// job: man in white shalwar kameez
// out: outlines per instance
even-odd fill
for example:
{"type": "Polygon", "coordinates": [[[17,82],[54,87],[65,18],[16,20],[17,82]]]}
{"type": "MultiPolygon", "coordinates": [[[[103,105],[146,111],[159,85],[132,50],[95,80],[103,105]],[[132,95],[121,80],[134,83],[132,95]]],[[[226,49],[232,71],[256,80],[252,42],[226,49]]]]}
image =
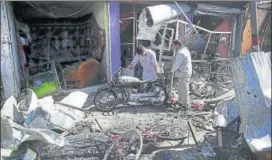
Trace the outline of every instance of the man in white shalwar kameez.
{"type": "Polygon", "coordinates": [[[191,56],[189,51],[188,48],[183,45],[182,44],[180,41],[177,40],[173,42],[173,44],[176,50],[176,53],[173,65],[171,71],[172,74],[175,74],[175,78],[176,76],[178,79],[178,104],[179,104],[187,108],[188,109],[190,109],[191,105],[190,105],[189,86],[192,73],[192,67],[191,56]]]}
{"type": "Polygon", "coordinates": [[[140,61],[141,64],[143,68],[142,79],[144,81],[152,81],[157,80],[158,76],[158,63],[156,57],[156,53],[150,49],[148,49],[142,46],[139,46],[137,49],[137,54],[133,59],[130,65],[127,67],[131,69],[134,68],[136,64],[140,61]]]}

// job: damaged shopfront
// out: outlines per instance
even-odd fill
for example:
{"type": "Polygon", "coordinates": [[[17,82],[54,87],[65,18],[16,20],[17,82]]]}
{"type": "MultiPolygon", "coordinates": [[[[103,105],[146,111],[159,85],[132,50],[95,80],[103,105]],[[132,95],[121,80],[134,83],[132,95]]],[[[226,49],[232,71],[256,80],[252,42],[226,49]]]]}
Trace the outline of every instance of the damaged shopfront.
{"type": "Polygon", "coordinates": [[[109,41],[109,15],[108,11],[109,3],[105,2],[71,2],[58,1],[54,2],[1,2],[1,77],[4,97],[8,97],[11,95],[18,96],[25,88],[32,88],[39,97],[62,92],[68,92],[75,89],[92,89],[92,86],[96,86],[107,82],[110,76],[110,72],[109,41]]]}
{"type": "MultiPolygon", "coordinates": [[[[169,73],[173,62],[174,53],[172,49],[172,42],[177,39],[182,41],[189,49],[191,53],[193,66],[193,73],[191,81],[191,97],[198,101],[204,99],[205,102],[210,102],[219,97],[229,92],[233,91],[229,59],[240,56],[241,50],[241,45],[245,14],[245,3],[239,2],[233,4],[209,2],[173,2],[123,2],[119,4],[120,14],[120,36],[121,62],[122,66],[127,66],[131,61],[134,55],[136,54],[135,49],[137,45],[141,44],[155,51],[157,55],[157,59],[162,72],[169,73]]],[[[140,78],[141,72],[141,65],[135,68],[134,72],[129,71],[124,74],[133,75],[140,78]]],[[[171,86],[172,84],[168,81],[171,86]]]]}

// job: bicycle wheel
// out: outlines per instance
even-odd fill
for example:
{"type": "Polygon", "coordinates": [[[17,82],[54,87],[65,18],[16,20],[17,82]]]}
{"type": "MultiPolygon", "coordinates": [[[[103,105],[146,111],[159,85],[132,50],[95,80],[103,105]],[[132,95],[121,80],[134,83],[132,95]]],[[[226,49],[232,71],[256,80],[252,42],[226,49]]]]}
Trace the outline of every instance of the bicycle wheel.
{"type": "Polygon", "coordinates": [[[124,133],[129,130],[131,129],[125,126],[116,126],[108,131],[111,132],[109,133],[116,135],[120,135],[124,133]]]}
{"type": "Polygon", "coordinates": [[[158,138],[164,140],[184,140],[184,138],[185,138],[187,134],[187,130],[180,127],[178,127],[170,125],[171,126],[167,125],[157,125],[157,126],[152,127],[150,131],[158,138]]]}
{"type": "Polygon", "coordinates": [[[96,108],[100,111],[105,112],[109,112],[115,109],[115,108],[118,103],[118,98],[114,92],[113,91],[106,88],[104,89],[103,89],[97,92],[94,98],[94,104],[96,108]]]}
{"type": "Polygon", "coordinates": [[[103,160],[138,160],[140,156],[142,151],[143,141],[141,134],[138,131],[134,130],[130,130],[120,135],[117,140],[113,142],[109,149],[107,150],[103,160]]]}

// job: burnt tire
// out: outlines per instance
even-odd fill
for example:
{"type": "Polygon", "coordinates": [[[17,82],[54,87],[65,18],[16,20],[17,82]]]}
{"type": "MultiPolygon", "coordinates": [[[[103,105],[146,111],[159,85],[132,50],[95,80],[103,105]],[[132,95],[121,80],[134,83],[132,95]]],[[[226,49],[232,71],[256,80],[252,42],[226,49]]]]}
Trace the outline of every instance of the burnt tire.
{"type": "Polygon", "coordinates": [[[94,104],[97,109],[98,110],[104,112],[110,112],[114,110],[118,104],[118,98],[115,92],[107,88],[106,88],[99,90],[95,95],[94,100],[94,104]],[[100,101],[106,100],[110,100],[108,99],[112,100],[112,101],[102,104],[102,102],[100,101]],[[100,97],[101,96],[103,97],[100,97]]]}
{"type": "Polygon", "coordinates": [[[151,128],[151,132],[155,134],[155,135],[158,139],[167,140],[175,140],[173,141],[184,140],[185,138],[187,133],[186,130],[180,127],[178,127],[170,125],[158,125],[156,126],[155,126],[151,128]],[[178,133],[175,133],[176,132],[178,133]]]}

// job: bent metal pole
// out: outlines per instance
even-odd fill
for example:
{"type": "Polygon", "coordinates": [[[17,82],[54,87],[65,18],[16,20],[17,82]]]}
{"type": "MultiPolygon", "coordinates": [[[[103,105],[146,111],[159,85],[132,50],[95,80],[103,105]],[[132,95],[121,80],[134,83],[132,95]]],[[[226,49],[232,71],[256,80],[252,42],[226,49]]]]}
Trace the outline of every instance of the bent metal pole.
{"type": "Polygon", "coordinates": [[[178,8],[179,8],[183,15],[190,25],[194,30],[197,34],[198,32],[193,25],[187,16],[179,5],[176,1],[174,1],[178,8]]]}

